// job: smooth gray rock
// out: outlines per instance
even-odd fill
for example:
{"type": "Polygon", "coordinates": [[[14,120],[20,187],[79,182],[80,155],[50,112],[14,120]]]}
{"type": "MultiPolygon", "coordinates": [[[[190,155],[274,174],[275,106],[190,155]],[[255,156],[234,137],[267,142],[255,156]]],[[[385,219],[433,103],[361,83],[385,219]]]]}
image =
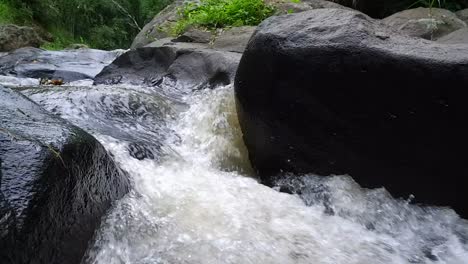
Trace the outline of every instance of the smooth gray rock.
{"type": "Polygon", "coordinates": [[[170,31],[171,26],[178,18],[177,9],[182,6],[184,2],[183,0],[176,0],[171,4],[169,5],[152,19],[149,23],[144,26],[143,28],[135,38],[131,46],[131,50],[132,49],[143,47],[151,43],[160,39],[166,38],[170,36],[170,31]]]}
{"type": "Polygon", "coordinates": [[[394,29],[413,37],[419,37],[431,40],[435,40],[452,32],[462,28],[467,27],[467,24],[461,20],[452,12],[446,9],[432,8],[417,8],[413,9],[405,10],[394,14],[382,20],[386,24],[394,29]]]}
{"type": "Polygon", "coordinates": [[[468,44],[468,28],[462,28],[447,35],[437,40],[437,42],[449,44],[468,44]]]}
{"type": "Polygon", "coordinates": [[[186,31],[186,32],[171,41],[176,42],[180,42],[197,43],[201,43],[206,44],[211,42],[213,38],[213,33],[209,31],[196,28],[191,28],[186,31]]]}
{"type": "Polygon", "coordinates": [[[235,27],[224,30],[217,36],[213,44],[213,48],[215,49],[228,51],[242,53],[245,49],[250,38],[255,31],[256,27],[252,26],[246,26],[242,27],[235,27]]]}
{"type": "Polygon", "coordinates": [[[456,12],[457,17],[466,23],[468,24],[468,8],[466,9],[464,9],[456,12]]]}
{"type": "Polygon", "coordinates": [[[239,119],[251,162],[265,184],[274,185],[277,177],[290,173],[298,175],[310,173],[321,175],[334,175],[349,174],[364,187],[384,187],[397,197],[415,196],[414,202],[453,207],[462,217],[468,217],[468,186],[467,182],[468,168],[463,153],[468,147],[467,130],[460,125],[467,117],[466,107],[460,105],[455,109],[456,117],[448,112],[448,97],[463,98],[463,87],[468,87],[468,45],[448,45],[400,34],[359,12],[335,9],[319,9],[296,14],[269,18],[259,26],[243,55],[236,75],[235,89],[239,119]],[[455,124],[457,133],[450,129],[449,121],[455,124]]]}
{"type": "Polygon", "coordinates": [[[170,46],[179,48],[192,49],[211,49],[212,45],[205,43],[201,43],[181,42],[176,42],[172,41],[175,39],[171,38],[165,38],[153,42],[145,46],[146,47],[157,47],[170,46]]]}

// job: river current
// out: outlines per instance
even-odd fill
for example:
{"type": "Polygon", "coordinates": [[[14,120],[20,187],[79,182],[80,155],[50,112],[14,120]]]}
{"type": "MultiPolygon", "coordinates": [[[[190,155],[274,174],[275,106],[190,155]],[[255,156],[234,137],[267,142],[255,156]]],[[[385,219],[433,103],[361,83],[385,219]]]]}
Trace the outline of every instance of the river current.
{"type": "Polygon", "coordinates": [[[169,264],[287,264],[291,263],[318,264],[372,264],[441,263],[459,264],[468,263],[468,221],[459,218],[453,210],[447,208],[425,207],[412,204],[410,199],[394,199],[384,188],[371,190],[362,188],[346,175],[320,177],[315,175],[285,176],[278,184],[278,188],[269,188],[259,183],[252,173],[236,114],[233,86],[201,90],[177,96],[155,92],[152,88],[125,86],[78,86],[22,89],[23,93],[49,110],[93,134],[112,155],[121,168],[129,173],[133,188],[127,196],[113,205],[89,247],[84,263],[109,264],[125,263],[144,264],[154,263],[169,264]],[[289,193],[279,191],[286,189],[289,193]]]}

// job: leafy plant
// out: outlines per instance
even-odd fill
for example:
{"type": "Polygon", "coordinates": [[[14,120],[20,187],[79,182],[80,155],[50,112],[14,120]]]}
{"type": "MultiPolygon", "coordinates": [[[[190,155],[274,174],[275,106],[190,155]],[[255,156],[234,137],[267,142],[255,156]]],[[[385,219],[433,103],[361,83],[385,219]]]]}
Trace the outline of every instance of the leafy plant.
{"type": "Polygon", "coordinates": [[[273,14],[275,10],[272,6],[266,4],[261,0],[201,0],[200,3],[186,3],[179,11],[180,20],[175,25],[172,30],[174,35],[178,35],[182,33],[190,26],[198,26],[210,29],[232,26],[257,25],[265,19],[273,14]]]}
{"type": "Polygon", "coordinates": [[[19,24],[30,24],[32,20],[32,10],[28,6],[23,4],[19,4],[12,0],[0,0],[0,24],[14,23],[19,24]]]}
{"type": "Polygon", "coordinates": [[[6,3],[0,3],[0,23],[10,23],[14,22],[14,14],[13,14],[11,6],[10,6],[6,3]]]}
{"type": "Polygon", "coordinates": [[[50,33],[54,36],[54,40],[52,42],[48,42],[42,45],[41,48],[49,50],[61,50],[76,42],[74,37],[70,33],[65,30],[58,28],[50,28],[50,33]]]}

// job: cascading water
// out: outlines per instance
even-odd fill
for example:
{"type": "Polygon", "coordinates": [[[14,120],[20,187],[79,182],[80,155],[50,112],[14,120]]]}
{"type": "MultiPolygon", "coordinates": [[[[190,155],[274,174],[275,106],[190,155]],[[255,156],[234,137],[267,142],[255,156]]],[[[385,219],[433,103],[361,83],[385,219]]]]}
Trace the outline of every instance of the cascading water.
{"type": "Polygon", "coordinates": [[[333,264],[446,263],[457,264],[468,263],[468,223],[449,209],[411,205],[408,201],[394,199],[383,189],[368,190],[360,188],[349,176],[320,177],[312,175],[298,177],[286,177],[278,183],[278,188],[272,189],[260,184],[252,176],[236,115],[233,91],[231,86],[203,90],[178,98],[156,93],[147,87],[79,87],[28,89],[23,92],[52,112],[87,130],[98,138],[124,170],[128,171],[133,183],[133,190],[125,198],[118,202],[107,216],[90,247],[84,262],[104,264],[121,263],[202,263],[206,264],[231,263],[241,264],[276,263],[280,264],[295,263],[333,264]],[[286,189],[294,194],[281,193],[277,189],[286,189]]]}

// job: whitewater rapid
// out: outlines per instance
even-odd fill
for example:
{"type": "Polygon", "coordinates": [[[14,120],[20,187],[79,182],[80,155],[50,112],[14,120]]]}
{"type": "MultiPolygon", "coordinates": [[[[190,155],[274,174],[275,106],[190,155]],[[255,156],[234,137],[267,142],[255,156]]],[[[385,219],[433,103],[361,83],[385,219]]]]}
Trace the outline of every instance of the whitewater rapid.
{"type": "Polygon", "coordinates": [[[253,176],[237,119],[232,86],[202,90],[175,99],[153,93],[142,87],[104,87],[72,87],[24,90],[23,92],[52,112],[85,129],[97,137],[119,164],[131,177],[133,189],[126,197],[115,204],[103,222],[88,250],[84,263],[109,264],[117,263],[206,264],[287,264],[291,263],[324,264],[373,264],[440,263],[459,264],[468,263],[468,223],[456,215],[454,211],[446,208],[420,207],[405,200],[394,199],[384,189],[364,190],[348,176],[321,177],[313,175],[304,175],[300,177],[285,177],[276,188],[269,188],[259,183],[253,176]],[[137,159],[129,153],[129,145],[135,141],[157,154],[155,159],[137,159]],[[284,188],[295,194],[280,192],[284,188]]]}

